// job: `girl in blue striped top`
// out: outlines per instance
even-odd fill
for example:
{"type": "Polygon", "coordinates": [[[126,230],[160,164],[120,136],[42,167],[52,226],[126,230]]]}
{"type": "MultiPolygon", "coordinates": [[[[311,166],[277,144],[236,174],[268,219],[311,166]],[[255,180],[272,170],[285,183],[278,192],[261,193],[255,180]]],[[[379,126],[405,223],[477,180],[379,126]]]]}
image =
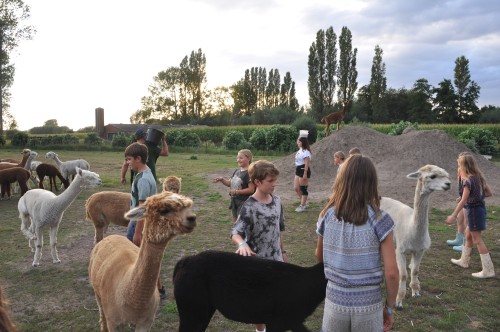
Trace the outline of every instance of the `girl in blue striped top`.
{"type": "Polygon", "coordinates": [[[398,271],[393,240],[394,223],[390,216],[381,210],[376,169],[368,157],[357,154],[346,159],[335,181],[331,198],[320,214],[317,225],[318,239],[316,253],[317,261],[324,262],[326,279],[328,279],[322,327],[322,331],[388,331],[393,325],[392,309],[395,303],[398,286],[398,271]],[[385,307],[380,286],[385,276],[386,293],[385,307]]]}

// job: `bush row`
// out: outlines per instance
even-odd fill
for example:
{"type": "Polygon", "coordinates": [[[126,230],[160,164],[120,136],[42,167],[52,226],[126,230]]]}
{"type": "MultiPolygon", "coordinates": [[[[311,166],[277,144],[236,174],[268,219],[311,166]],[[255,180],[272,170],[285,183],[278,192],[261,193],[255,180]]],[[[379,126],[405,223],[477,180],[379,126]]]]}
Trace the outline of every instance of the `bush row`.
{"type": "MultiPolygon", "coordinates": [[[[311,119],[305,116],[297,119],[292,125],[241,126],[210,127],[182,129],[169,129],[165,130],[168,146],[186,148],[191,147],[196,148],[209,143],[227,150],[238,150],[244,148],[249,148],[264,151],[289,152],[296,149],[295,141],[297,137],[299,129],[309,129],[310,144],[325,137],[325,125],[318,125],[311,119]]],[[[371,124],[354,121],[350,125],[363,125],[383,133],[391,135],[399,135],[408,127],[418,130],[428,130],[437,129],[445,131],[451,136],[462,142],[474,151],[483,154],[496,154],[498,150],[498,143],[500,139],[500,126],[488,124],[471,125],[451,124],[422,125],[405,121],[395,124],[371,124]]],[[[96,133],[89,133],[83,137],[83,146],[80,137],[70,134],[60,135],[30,136],[23,132],[19,132],[12,136],[11,144],[16,147],[33,147],[66,146],[70,149],[83,149],[88,148],[92,150],[99,149],[122,149],[133,141],[133,136],[122,133],[115,135],[111,145],[107,142],[98,137],[96,133]]],[[[0,146],[7,144],[4,138],[0,136],[0,146]]],[[[332,133],[334,128],[329,128],[332,133]]]]}

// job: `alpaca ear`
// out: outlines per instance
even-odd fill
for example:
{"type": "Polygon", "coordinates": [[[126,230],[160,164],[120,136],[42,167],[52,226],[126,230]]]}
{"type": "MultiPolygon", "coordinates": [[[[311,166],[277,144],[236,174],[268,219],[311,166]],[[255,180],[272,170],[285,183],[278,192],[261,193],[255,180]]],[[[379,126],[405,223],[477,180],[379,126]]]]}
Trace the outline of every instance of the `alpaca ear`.
{"type": "Polygon", "coordinates": [[[75,169],[78,175],[79,174],[81,177],[82,175],[82,169],[77,166],[76,165],[75,169]]]}
{"type": "Polygon", "coordinates": [[[144,206],[140,206],[135,208],[134,208],[125,213],[124,218],[129,220],[136,219],[134,220],[140,219],[144,216],[146,209],[144,206]]]}
{"type": "Polygon", "coordinates": [[[422,173],[417,171],[418,172],[414,172],[407,175],[407,178],[412,179],[417,179],[421,177],[422,173]]]}

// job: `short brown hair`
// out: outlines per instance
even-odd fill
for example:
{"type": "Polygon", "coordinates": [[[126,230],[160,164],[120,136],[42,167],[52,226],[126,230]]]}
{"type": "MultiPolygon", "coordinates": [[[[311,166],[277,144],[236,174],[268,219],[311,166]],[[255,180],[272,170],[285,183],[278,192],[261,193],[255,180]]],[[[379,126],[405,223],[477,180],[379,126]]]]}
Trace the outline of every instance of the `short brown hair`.
{"type": "Polygon", "coordinates": [[[342,160],[345,160],[345,155],[343,151],[338,151],[334,153],[334,157],[337,157],[342,160]]]}
{"type": "Polygon", "coordinates": [[[135,142],[131,144],[125,149],[125,157],[131,157],[135,158],[137,157],[141,157],[142,163],[144,164],[147,162],[148,158],[148,150],[146,145],[138,142],[135,142]]]}
{"type": "Polygon", "coordinates": [[[251,182],[254,183],[255,180],[263,181],[267,176],[277,177],[279,175],[279,171],[274,164],[266,160],[259,160],[249,165],[249,170],[248,170],[251,182]]]}
{"type": "Polygon", "coordinates": [[[355,147],[349,150],[349,155],[360,154],[361,154],[361,152],[359,148],[355,147]]]}

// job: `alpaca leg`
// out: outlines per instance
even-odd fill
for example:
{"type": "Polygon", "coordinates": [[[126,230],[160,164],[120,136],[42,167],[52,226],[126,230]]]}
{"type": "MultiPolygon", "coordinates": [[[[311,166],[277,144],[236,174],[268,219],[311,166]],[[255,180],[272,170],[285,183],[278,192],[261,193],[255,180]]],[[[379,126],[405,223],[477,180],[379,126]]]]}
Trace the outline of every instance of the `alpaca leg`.
{"type": "Polygon", "coordinates": [[[104,233],[104,229],[103,227],[95,226],[95,231],[94,244],[96,244],[102,240],[103,238],[104,233]]]}
{"type": "Polygon", "coordinates": [[[325,136],[329,136],[330,132],[329,130],[330,128],[330,123],[327,122],[327,124],[325,130],[325,136]]]}
{"type": "Polygon", "coordinates": [[[207,308],[203,316],[200,311],[184,312],[182,315],[179,310],[179,322],[180,320],[179,328],[179,332],[205,332],[216,309],[210,306],[211,307],[207,308]]]}
{"type": "Polygon", "coordinates": [[[410,287],[412,291],[412,297],[416,297],[420,296],[420,282],[418,277],[420,264],[423,257],[424,251],[416,251],[412,256],[412,258],[410,264],[411,276],[410,287]]]}
{"type": "Polygon", "coordinates": [[[39,266],[41,257],[42,255],[43,239],[43,235],[42,230],[39,228],[35,230],[36,238],[34,241],[35,245],[35,249],[34,260],[32,264],[34,268],[35,267],[39,266]]]}
{"type": "Polygon", "coordinates": [[[57,239],[58,225],[57,225],[53,227],[50,227],[49,233],[50,237],[50,241],[51,253],[53,259],[53,263],[59,263],[61,262],[58,256],[56,245],[57,243],[57,239]]]}
{"type": "Polygon", "coordinates": [[[402,302],[406,295],[406,285],[407,275],[406,258],[405,254],[400,252],[396,249],[396,254],[397,264],[399,271],[399,287],[397,296],[396,301],[396,308],[398,309],[402,309],[403,307],[402,302]]]}
{"type": "Polygon", "coordinates": [[[108,330],[106,318],[103,310],[102,307],[101,301],[99,295],[98,297],[96,293],[96,300],[98,305],[100,317],[99,323],[100,323],[101,332],[107,332],[110,330],[108,330]]]}

